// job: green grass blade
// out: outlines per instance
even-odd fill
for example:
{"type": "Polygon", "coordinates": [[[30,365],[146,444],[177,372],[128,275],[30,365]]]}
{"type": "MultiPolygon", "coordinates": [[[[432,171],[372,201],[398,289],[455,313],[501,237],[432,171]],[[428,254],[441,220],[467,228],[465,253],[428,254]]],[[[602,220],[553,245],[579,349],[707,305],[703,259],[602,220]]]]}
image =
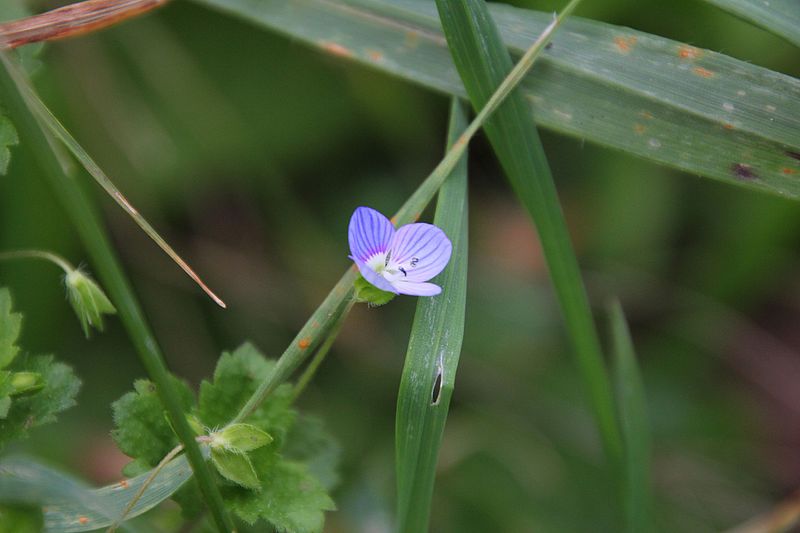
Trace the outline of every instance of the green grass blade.
{"type": "MultiPolygon", "coordinates": [[[[24,458],[10,458],[0,463],[0,501],[42,506],[44,510],[45,533],[68,533],[95,530],[111,526],[115,518],[120,517],[132,497],[149,478],[148,472],[127,480],[96,489],[89,488],[83,483],[59,471],[24,458]]],[[[148,511],[168,498],[190,478],[192,473],[185,456],[180,456],[169,463],[159,472],[127,515],[126,519],[131,519],[148,511]]]]}
{"type": "MultiPolygon", "coordinates": [[[[537,69],[521,85],[529,116],[545,128],[614,148],[700,176],[794,198],[800,198],[800,82],[793,78],[717,53],[653,35],[595,21],[574,18],[567,21],[537,69]]],[[[462,97],[467,94],[453,65],[433,3],[410,0],[296,0],[287,3],[256,0],[194,0],[200,3],[306,42],[344,60],[357,61],[437,91],[462,97]]],[[[552,20],[552,15],[493,3],[488,7],[511,54],[519,56],[552,20]]]]}
{"type": "MultiPolygon", "coordinates": [[[[620,440],[614,414],[612,395],[588,301],[550,171],[535,125],[527,116],[528,112],[523,95],[515,91],[485,124],[484,129],[515,192],[536,223],[542,247],[577,357],[578,365],[604,445],[610,458],[617,459],[620,454],[620,440]]],[[[490,97],[493,91],[512,68],[511,58],[501,40],[483,0],[437,0],[443,26],[457,67],[474,106],[479,109],[490,97]]]]}
{"type": "Polygon", "coordinates": [[[9,58],[5,53],[0,53],[0,59],[3,65],[0,69],[0,99],[17,126],[22,140],[35,153],[43,175],[63,205],[94,263],[95,269],[109,293],[127,330],[141,361],[157,387],[160,398],[178,436],[185,447],[188,460],[195,474],[202,493],[219,528],[223,531],[231,531],[233,527],[223,505],[221,496],[183,412],[176,392],[170,386],[169,374],[156,339],[152,333],[97,213],[86,194],[74,178],[66,174],[53,150],[50,140],[29,108],[8,68],[9,58]]]}
{"type": "MultiPolygon", "coordinates": [[[[419,299],[413,324],[399,390],[395,430],[396,454],[398,532],[419,533],[427,530],[438,455],[446,420],[463,338],[466,295],[467,255],[467,172],[466,159],[462,159],[442,187],[439,196],[434,223],[445,231],[453,243],[453,254],[449,265],[437,279],[443,290],[440,296],[419,299]]],[[[467,124],[466,111],[460,102],[454,101],[451,110],[449,144],[454,143],[467,124]]]]}
{"type": "Polygon", "coordinates": [[[650,471],[650,435],[647,417],[646,400],[642,381],[629,331],[621,305],[618,301],[614,301],[609,308],[611,335],[613,346],[613,371],[617,394],[618,410],[624,448],[624,465],[623,498],[627,532],[641,533],[653,530],[650,516],[651,500],[650,471]]]}
{"type": "Polygon", "coordinates": [[[800,47],[800,4],[795,0],[771,0],[767,2],[760,0],[704,0],[743,19],[767,30],[783,38],[800,47]]]}

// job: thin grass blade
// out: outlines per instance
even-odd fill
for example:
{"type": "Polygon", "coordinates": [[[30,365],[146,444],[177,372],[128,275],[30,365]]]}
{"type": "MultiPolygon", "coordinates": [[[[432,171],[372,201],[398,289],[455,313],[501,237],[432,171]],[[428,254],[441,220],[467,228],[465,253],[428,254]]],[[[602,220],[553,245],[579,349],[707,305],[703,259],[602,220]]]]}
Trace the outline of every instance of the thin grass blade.
{"type": "MultiPolygon", "coordinates": [[[[717,53],[628,28],[572,17],[552,42],[535,73],[528,76],[520,88],[527,105],[527,117],[545,128],[613,148],[696,175],[793,198],[800,198],[800,80],[717,53]]],[[[308,43],[342,60],[355,61],[443,93],[463,97],[467,94],[450,58],[434,3],[411,0],[294,0],[290,2],[267,2],[259,0],[194,0],[199,3],[308,43]]],[[[520,56],[552,21],[552,15],[492,2],[489,9],[506,45],[514,56],[520,56]]]]}
{"type": "Polygon", "coordinates": [[[704,0],[712,4],[785,39],[795,45],[800,46],[800,4],[795,0],[704,0]]]}
{"type": "MultiPolygon", "coordinates": [[[[620,457],[621,445],[615,418],[610,384],[602,358],[599,341],[576,259],[546,157],[534,123],[528,119],[528,110],[522,94],[516,92],[509,95],[505,102],[485,124],[484,129],[516,194],[536,223],[543,250],[564,316],[568,332],[576,353],[578,366],[604,446],[610,459],[616,460],[620,457]]],[[[512,62],[483,0],[437,0],[443,26],[454,60],[474,107],[480,109],[512,68],[512,62]]],[[[577,3],[570,2],[568,10],[577,3]]]]}
{"type": "MultiPolygon", "coordinates": [[[[463,339],[466,295],[467,257],[467,174],[466,159],[462,159],[442,187],[439,195],[434,223],[449,236],[453,245],[453,254],[449,265],[437,279],[442,288],[441,296],[419,299],[412,328],[399,390],[395,430],[398,503],[397,508],[398,532],[419,533],[427,530],[437,462],[463,339]]],[[[466,110],[461,102],[454,101],[452,105],[449,133],[449,145],[453,144],[467,124],[466,110]]]]}
{"type": "Polygon", "coordinates": [[[611,338],[613,347],[613,371],[617,394],[617,402],[624,449],[624,466],[623,495],[626,529],[629,533],[644,533],[653,530],[650,512],[652,503],[650,477],[650,465],[651,445],[644,388],[628,326],[621,305],[618,301],[614,301],[609,309],[611,338]]]}

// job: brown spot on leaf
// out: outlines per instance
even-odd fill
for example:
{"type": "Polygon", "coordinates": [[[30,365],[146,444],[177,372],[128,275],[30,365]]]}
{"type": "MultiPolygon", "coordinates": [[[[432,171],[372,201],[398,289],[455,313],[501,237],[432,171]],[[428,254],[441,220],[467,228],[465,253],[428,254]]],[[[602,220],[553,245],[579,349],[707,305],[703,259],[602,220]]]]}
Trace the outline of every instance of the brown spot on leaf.
{"type": "Polygon", "coordinates": [[[794,169],[786,167],[785,167],[781,169],[781,172],[786,175],[792,175],[796,174],[796,171],[794,169]]]}
{"type": "Polygon", "coordinates": [[[120,488],[126,489],[130,486],[129,485],[128,481],[123,479],[118,484],[120,488]]]}
{"type": "Polygon", "coordinates": [[[790,151],[786,151],[785,154],[792,158],[797,160],[800,161],[800,152],[790,151]]]}
{"type": "Polygon", "coordinates": [[[87,524],[89,522],[89,518],[85,516],[81,516],[78,518],[78,522],[83,525],[87,524]]]}
{"type": "Polygon", "coordinates": [[[639,114],[639,116],[645,119],[650,120],[654,118],[652,114],[646,111],[641,111],[639,114]]]}
{"type": "Polygon", "coordinates": [[[375,62],[379,62],[383,60],[383,55],[384,54],[379,51],[375,50],[367,50],[367,53],[370,59],[375,62]]]}
{"type": "Polygon", "coordinates": [[[330,42],[324,41],[319,43],[324,50],[334,55],[339,57],[350,58],[353,56],[352,52],[347,48],[335,42],[330,42]]]}
{"type": "Polygon", "coordinates": [[[641,124],[637,123],[635,124],[634,125],[634,130],[637,134],[641,135],[642,134],[646,131],[646,127],[641,124]]]}
{"type": "Polygon", "coordinates": [[[311,340],[308,338],[303,338],[305,339],[301,339],[298,343],[298,347],[302,350],[304,350],[308,348],[311,344],[311,340]]]}
{"type": "Polygon", "coordinates": [[[623,37],[619,36],[614,38],[614,42],[618,51],[621,53],[625,54],[629,53],[632,47],[636,44],[637,40],[636,36],[623,37]]]}
{"type": "Polygon", "coordinates": [[[734,125],[730,123],[723,123],[723,125],[722,125],[724,129],[731,130],[735,129],[734,125]]]}
{"type": "Polygon", "coordinates": [[[678,56],[683,59],[695,59],[699,58],[702,54],[700,50],[694,47],[686,45],[681,45],[678,50],[678,56]]]}
{"type": "Polygon", "coordinates": [[[749,180],[758,178],[758,177],[751,166],[747,164],[743,163],[736,163],[732,165],[731,170],[734,175],[739,178],[749,180]]]}
{"type": "Polygon", "coordinates": [[[704,78],[711,78],[715,76],[715,73],[707,69],[700,67],[696,67],[691,70],[694,74],[704,78]]]}

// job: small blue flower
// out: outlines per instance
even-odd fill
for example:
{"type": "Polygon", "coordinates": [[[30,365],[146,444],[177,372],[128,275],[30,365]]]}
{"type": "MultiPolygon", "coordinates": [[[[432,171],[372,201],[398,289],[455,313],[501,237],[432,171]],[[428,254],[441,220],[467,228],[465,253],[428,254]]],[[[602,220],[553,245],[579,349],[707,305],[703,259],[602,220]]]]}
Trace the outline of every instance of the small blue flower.
{"type": "Polygon", "coordinates": [[[360,207],[355,210],[350,220],[348,236],[351,254],[349,257],[354,260],[362,276],[371,284],[381,290],[392,293],[419,296],[433,296],[441,293],[441,287],[426,282],[441,272],[449,261],[453,246],[443,231],[434,225],[423,223],[408,224],[396,230],[393,225],[384,215],[373,209],[366,207],[360,207]]]}

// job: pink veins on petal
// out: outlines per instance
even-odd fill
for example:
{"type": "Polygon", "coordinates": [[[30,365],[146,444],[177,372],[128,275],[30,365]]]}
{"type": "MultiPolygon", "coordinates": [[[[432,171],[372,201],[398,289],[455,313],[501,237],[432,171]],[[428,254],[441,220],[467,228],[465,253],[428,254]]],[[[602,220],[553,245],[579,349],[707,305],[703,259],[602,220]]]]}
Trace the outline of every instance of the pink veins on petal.
{"type": "Polygon", "coordinates": [[[453,246],[443,231],[434,225],[423,223],[408,224],[396,230],[390,221],[376,210],[366,207],[359,207],[354,212],[350,221],[348,233],[351,256],[363,277],[371,284],[382,290],[399,294],[422,296],[434,296],[441,292],[441,287],[427,282],[441,272],[449,261],[453,246]]]}

